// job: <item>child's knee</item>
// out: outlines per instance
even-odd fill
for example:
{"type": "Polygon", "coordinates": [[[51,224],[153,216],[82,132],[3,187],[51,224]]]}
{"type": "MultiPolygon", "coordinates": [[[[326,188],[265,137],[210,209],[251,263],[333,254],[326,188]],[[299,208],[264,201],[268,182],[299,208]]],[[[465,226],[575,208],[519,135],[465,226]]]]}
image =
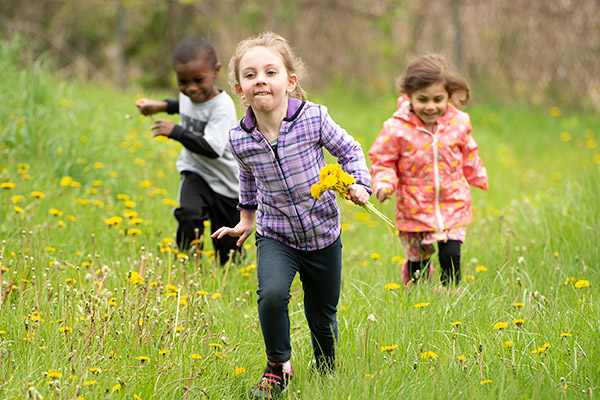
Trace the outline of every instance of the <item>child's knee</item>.
{"type": "Polygon", "coordinates": [[[287,306],[289,302],[290,296],[289,291],[284,290],[280,287],[272,286],[262,287],[258,290],[258,302],[260,307],[265,311],[270,310],[277,310],[287,306]]]}

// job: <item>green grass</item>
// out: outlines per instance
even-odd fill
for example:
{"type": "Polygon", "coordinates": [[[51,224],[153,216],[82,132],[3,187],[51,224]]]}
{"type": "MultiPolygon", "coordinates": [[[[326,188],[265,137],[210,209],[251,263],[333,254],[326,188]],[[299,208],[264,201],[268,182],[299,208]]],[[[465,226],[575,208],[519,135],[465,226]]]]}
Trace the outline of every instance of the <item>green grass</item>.
{"type": "MultiPolygon", "coordinates": [[[[202,257],[178,258],[170,244],[175,226],[172,212],[179,180],[174,163],[180,149],[174,142],[151,139],[149,118],[139,118],[133,102],[143,91],[123,93],[116,88],[73,82],[61,82],[48,73],[42,63],[23,67],[18,64],[19,45],[3,44],[0,50],[0,102],[0,183],[8,187],[0,191],[0,283],[0,398],[74,399],[131,399],[244,398],[261,373],[265,359],[256,310],[254,247],[249,239],[247,261],[222,268],[215,267],[209,249],[202,257]],[[119,215],[124,220],[110,227],[105,220],[119,215]],[[125,209],[137,212],[138,221],[124,216],[125,209]],[[143,275],[143,283],[132,279],[132,271],[143,275]],[[50,378],[53,369],[60,370],[60,378],[50,378]]],[[[598,336],[599,249],[600,155],[594,140],[600,125],[593,115],[568,111],[553,117],[548,110],[478,104],[467,108],[491,180],[488,193],[473,188],[474,216],[463,250],[463,280],[460,293],[439,293],[436,281],[405,289],[387,290],[385,284],[400,282],[402,249],[397,238],[375,218],[345,202],[341,203],[343,218],[344,267],[339,319],[338,369],[336,376],[317,377],[309,366],[312,350],[303,311],[301,285],[295,280],[290,307],[295,380],[287,397],[295,399],[442,398],[461,396],[476,398],[591,398],[600,386],[598,336]],[[575,282],[587,280],[591,286],[577,289],[575,282]],[[494,329],[497,322],[506,322],[506,329],[494,329]]],[[[394,97],[372,98],[339,87],[311,97],[329,106],[332,117],[360,140],[366,151],[395,106],[394,97]]],[[[394,204],[387,202],[380,209],[392,217],[394,204]]],[[[143,94],[163,98],[165,94],[143,94]]]]}

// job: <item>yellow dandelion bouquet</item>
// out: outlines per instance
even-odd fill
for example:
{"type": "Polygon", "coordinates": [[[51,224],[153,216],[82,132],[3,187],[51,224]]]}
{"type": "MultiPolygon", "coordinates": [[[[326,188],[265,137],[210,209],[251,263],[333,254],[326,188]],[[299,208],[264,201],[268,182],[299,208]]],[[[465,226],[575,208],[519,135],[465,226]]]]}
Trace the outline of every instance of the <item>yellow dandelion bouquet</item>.
{"type": "MultiPolygon", "coordinates": [[[[345,198],[348,192],[350,186],[356,182],[355,178],[343,170],[339,164],[328,164],[320,170],[320,181],[312,185],[311,190],[311,196],[316,199],[320,199],[322,194],[327,190],[331,190],[345,198]]],[[[394,223],[385,215],[375,208],[375,206],[369,201],[363,206],[367,211],[376,215],[392,228],[395,229],[394,223]]]]}

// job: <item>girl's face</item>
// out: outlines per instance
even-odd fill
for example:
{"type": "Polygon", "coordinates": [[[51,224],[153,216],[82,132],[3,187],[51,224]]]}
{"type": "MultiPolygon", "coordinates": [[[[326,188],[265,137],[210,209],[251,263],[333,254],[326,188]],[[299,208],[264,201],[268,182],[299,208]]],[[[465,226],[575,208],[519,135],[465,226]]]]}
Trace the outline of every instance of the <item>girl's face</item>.
{"type": "Polygon", "coordinates": [[[414,112],[423,122],[429,131],[433,131],[436,120],[446,112],[449,95],[446,90],[443,82],[439,82],[425,88],[417,90],[410,95],[409,98],[414,112]]]}
{"type": "Polygon", "coordinates": [[[240,60],[238,81],[235,85],[236,93],[252,107],[255,113],[269,114],[275,111],[286,113],[288,96],[296,87],[297,78],[295,74],[288,74],[282,59],[278,54],[266,47],[258,46],[250,49],[243,54],[240,60]]]}

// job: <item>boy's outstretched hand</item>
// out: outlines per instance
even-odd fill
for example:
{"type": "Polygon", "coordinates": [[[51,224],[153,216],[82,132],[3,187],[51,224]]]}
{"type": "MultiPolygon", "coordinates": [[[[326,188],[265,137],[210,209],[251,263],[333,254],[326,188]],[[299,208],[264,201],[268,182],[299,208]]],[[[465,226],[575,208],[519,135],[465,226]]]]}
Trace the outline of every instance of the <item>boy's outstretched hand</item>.
{"type": "Polygon", "coordinates": [[[135,103],[138,108],[140,113],[144,115],[150,115],[155,114],[159,112],[165,112],[167,108],[167,103],[164,101],[158,102],[147,98],[138,99],[135,103]]]}

